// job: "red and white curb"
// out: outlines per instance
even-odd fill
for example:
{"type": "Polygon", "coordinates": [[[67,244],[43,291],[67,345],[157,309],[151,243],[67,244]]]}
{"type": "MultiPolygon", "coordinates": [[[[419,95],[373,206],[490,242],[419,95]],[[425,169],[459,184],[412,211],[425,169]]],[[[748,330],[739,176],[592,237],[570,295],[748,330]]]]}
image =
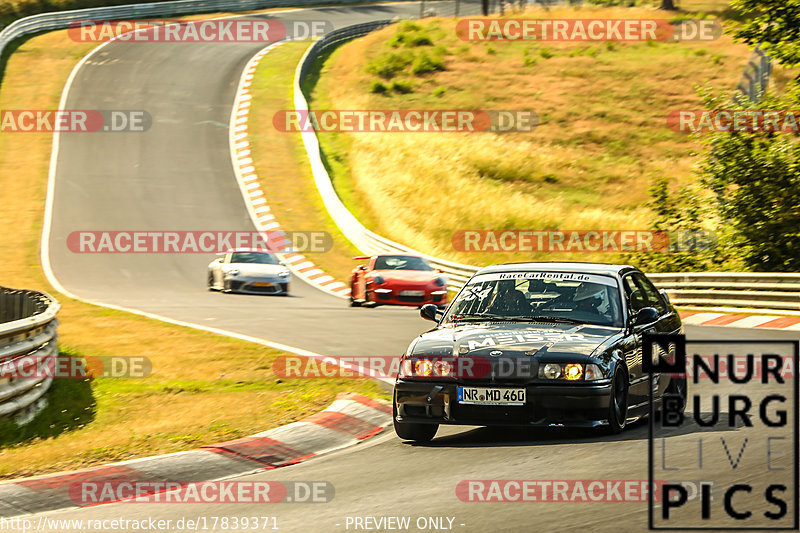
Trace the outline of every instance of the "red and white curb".
{"type": "MultiPolygon", "coordinates": [[[[279,232],[283,229],[270,209],[256,173],[248,139],[248,118],[253,96],[249,89],[260,61],[270,50],[289,41],[280,41],[264,48],[251,58],[244,69],[237,91],[230,123],[230,146],[234,171],[252,220],[259,231],[279,232]]],[[[278,255],[293,273],[315,287],[340,297],[349,297],[350,289],[348,285],[336,280],[318,267],[303,254],[292,252],[278,255]]]]}
{"type": "Polygon", "coordinates": [[[157,486],[156,482],[170,482],[185,485],[193,482],[221,480],[298,463],[312,457],[350,446],[379,433],[392,422],[391,407],[375,400],[353,393],[340,393],[329,407],[300,421],[244,438],[218,444],[205,446],[197,450],[119,462],[95,468],[15,480],[0,483],[0,518],[85,506],[74,499],[75,485],[85,482],[118,484],[123,483],[150,482],[150,486],[157,486]]]}
{"type": "Polygon", "coordinates": [[[744,328],[777,329],[795,331],[800,331],[800,317],[776,316],[722,313],[695,311],[680,311],[679,314],[684,325],[708,326],[744,328]]]}

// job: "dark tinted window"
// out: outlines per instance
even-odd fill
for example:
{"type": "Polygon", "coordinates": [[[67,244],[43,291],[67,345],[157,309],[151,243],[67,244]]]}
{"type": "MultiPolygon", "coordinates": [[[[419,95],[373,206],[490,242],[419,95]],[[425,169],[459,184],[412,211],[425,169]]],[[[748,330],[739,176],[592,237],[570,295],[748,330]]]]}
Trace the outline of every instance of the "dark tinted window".
{"type": "Polygon", "coordinates": [[[408,270],[431,271],[434,269],[422,258],[411,256],[381,256],[376,259],[374,270],[408,270]]]}
{"type": "Polygon", "coordinates": [[[642,308],[647,307],[652,307],[656,309],[661,313],[666,312],[666,306],[656,288],[641,273],[635,273],[624,277],[623,284],[632,314],[636,312],[642,308]]]}

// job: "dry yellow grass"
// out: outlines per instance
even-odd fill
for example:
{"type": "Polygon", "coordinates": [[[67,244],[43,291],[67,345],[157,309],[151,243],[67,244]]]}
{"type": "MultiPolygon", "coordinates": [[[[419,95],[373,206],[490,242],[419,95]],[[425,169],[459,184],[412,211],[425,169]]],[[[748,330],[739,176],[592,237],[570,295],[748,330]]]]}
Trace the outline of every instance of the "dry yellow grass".
{"type": "MultiPolygon", "coordinates": [[[[676,184],[691,180],[695,145],[687,136],[667,129],[665,119],[670,110],[699,108],[701,104],[694,85],[708,85],[724,90],[733,90],[751,50],[725,36],[713,42],[649,43],[464,42],[457,39],[453,19],[435,19],[421,22],[434,45],[446,47],[444,71],[418,77],[400,76],[414,85],[412,94],[370,94],[370,84],[380,78],[365,71],[367,63],[391,48],[385,43],[397,32],[396,25],[342,46],[326,64],[311,105],[317,109],[533,109],[542,121],[534,132],[502,134],[428,133],[321,133],[323,151],[344,161],[334,178],[346,203],[378,233],[428,253],[474,264],[513,260],[548,259],[615,260],[610,254],[495,254],[456,253],[451,244],[452,232],[462,229],[649,229],[651,214],[643,204],[649,199],[648,189],[654,178],[665,174],[676,184]]],[[[646,9],[583,8],[579,10],[562,8],[528,13],[543,18],[664,18],[664,13],[646,9]]]]}
{"type": "MultiPolygon", "coordinates": [[[[57,294],[46,282],[39,264],[39,245],[52,137],[45,133],[0,133],[0,189],[4,206],[0,211],[0,227],[4,229],[0,242],[0,285],[46,290],[57,296],[63,307],[59,317],[60,348],[70,356],[140,356],[150,359],[154,372],[146,379],[97,379],[90,383],[58,379],[49,395],[51,406],[27,427],[19,428],[8,421],[0,421],[0,478],[49,472],[140,456],[178,451],[242,436],[302,418],[329,403],[339,391],[355,391],[378,397],[382,395],[376,384],[363,380],[279,381],[271,371],[272,361],[283,353],[262,346],[85,304],[57,294]],[[32,434],[45,435],[38,440],[32,434]]],[[[0,91],[0,109],[56,109],[64,83],[75,63],[96,44],[72,42],[61,30],[28,40],[10,57],[0,91]]]]}

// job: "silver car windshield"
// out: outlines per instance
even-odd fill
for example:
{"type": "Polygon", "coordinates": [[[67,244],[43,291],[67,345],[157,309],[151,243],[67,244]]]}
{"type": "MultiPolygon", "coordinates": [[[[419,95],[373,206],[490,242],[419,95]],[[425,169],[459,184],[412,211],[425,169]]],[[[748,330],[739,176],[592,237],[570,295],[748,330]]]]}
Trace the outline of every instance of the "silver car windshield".
{"type": "Polygon", "coordinates": [[[534,272],[510,273],[496,273],[477,276],[466,285],[453,302],[444,318],[444,322],[498,320],[567,322],[622,327],[620,292],[615,277],[590,274],[534,272]]]}
{"type": "Polygon", "coordinates": [[[237,252],[232,254],[230,262],[238,264],[246,263],[276,265],[280,263],[277,258],[271,254],[260,252],[237,252]]]}

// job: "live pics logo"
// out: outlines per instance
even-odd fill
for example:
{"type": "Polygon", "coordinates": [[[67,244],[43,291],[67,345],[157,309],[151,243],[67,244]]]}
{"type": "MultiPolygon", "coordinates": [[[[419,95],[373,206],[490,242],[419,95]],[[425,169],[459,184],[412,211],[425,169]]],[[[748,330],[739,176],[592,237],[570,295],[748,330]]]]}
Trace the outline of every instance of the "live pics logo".
{"type": "Polygon", "coordinates": [[[659,485],[657,496],[650,493],[648,500],[649,529],[657,530],[798,530],[798,355],[800,344],[797,340],[716,340],[686,341],[684,335],[644,334],[643,338],[642,369],[647,377],[650,407],[648,465],[650,485],[657,480],[671,480],[659,485]]]}

